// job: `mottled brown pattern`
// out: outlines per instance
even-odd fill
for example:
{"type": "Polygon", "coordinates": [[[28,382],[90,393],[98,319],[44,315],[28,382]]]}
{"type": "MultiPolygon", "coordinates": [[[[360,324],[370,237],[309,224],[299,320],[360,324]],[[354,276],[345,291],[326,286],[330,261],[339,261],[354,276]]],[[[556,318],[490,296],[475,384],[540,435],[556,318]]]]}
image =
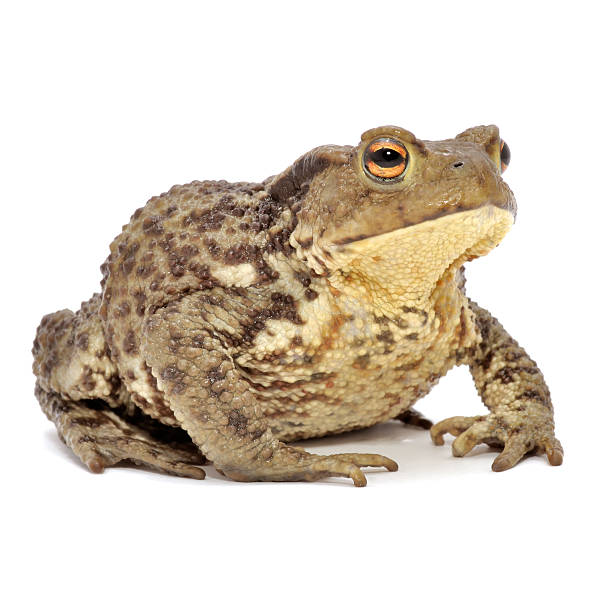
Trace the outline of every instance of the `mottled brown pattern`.
{"type": "Polygon", "coordinates": [[[412,426],[431,427],[431,423],[411,407],[454,365],[469,364],[480,396],[491,411],[487,416],[449,418],[430,429],[435,443],[442,443],[445,432],[457,436],[452,452],[462,456],[480,442],[504,448],[492,466],[496,470],[509,468],[531,449],[546,452],[552,465],[561,463],[562,449],[555,437],[550,395],[538,367],[491,315],[466,298],[463,264],[492,250],[510,228],[517,208],[512,193],[501,177],[500,140],[496,126],[479,126],[445,141],[423,141],[401,128],[386,126],[365,132],[358,147],[323,145],[304,155],[283,172],[260,183],[204,181],[178,185],[139,208],[111,245],[102,273],[102,290],[75,312],[65,310],[43,317],[33,347],[37,399],[61,437],[93,472],[127,459],[179,475],[203,478],[204,472],[193,464],[211,460],[220,472],[236,480],[315,480],[329,476],[346,476],[359,486],[366,484],[361,467],[376,466],[397,470],[395,462],[379,455],[317,456],[287,445],[289,441],[347,431],[395,418],[412,426]],[[362,154],[377,138],[399,140],[409,162],[398,180],[384,182],[363,170],[362,154]]]}

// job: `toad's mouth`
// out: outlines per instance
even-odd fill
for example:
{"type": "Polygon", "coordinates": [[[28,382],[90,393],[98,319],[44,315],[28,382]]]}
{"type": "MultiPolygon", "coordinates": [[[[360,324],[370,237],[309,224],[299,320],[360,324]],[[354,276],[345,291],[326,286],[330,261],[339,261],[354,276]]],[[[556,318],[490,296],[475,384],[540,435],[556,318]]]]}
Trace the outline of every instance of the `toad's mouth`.
{"type": "Polygon", "coordinates": [[[432,246],[442,239],[466,246],[468,242],[475,246],[480,243],[493,243],[489,250],[498,244],[513,224],[515,214],[506,208],[492,203],[488,203],[475,209],[459,210],[452,213],[430,219],[376,235],[362,235],[333,242],[332,246],[339,252],[370,253],[374,256],[378,252],[396,248],[401,244],[415,253],[415,246],[426,246],[427,242],[432,246]]]}
{"type": "Polygon", "coordinates": [[[481,215],[474,215],[477,217],[482,216],[486,217],[492,214],[492,210],[496,208],[511,214],[513,222],[516,215],[516,205],[513,198],[504,202],[488,201],[476,208],[459,206],[450,210],[444,211],[437,211],[423,218],[417,223],[412,222],[407,224],[400,228],[384,232],[372,233],[369,234],[365,233],[342,237],[329,242],[335,247],[341,248],[345,246],[357,244],[363,241],[378,237],[387,237],[392,239],[393,235],[406,229],[419,227],[424,224],[431,224],[446,217],[455,217],[467,212],[483,211],[481,215]]]}

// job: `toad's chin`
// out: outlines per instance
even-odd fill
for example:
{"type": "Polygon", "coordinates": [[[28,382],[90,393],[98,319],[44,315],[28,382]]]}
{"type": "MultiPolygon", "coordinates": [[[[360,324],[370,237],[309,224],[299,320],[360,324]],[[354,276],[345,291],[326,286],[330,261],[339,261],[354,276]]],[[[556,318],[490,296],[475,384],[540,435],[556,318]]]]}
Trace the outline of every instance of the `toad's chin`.
{"type": "Polygon", "coordinates": [[[491,204],[486,204],[478,208],[452,214],[346,244],[323,248],[317,254],[315,246],[314,256],[328,269],[344,275],[348,274],[370,280],[387,291],[400,296],[417,298],[431,293],[439,280],[447,271],[455,269],[467,261],[486,254],[499,244],[514,223],[514,216],[511,211],[491,204]]]}

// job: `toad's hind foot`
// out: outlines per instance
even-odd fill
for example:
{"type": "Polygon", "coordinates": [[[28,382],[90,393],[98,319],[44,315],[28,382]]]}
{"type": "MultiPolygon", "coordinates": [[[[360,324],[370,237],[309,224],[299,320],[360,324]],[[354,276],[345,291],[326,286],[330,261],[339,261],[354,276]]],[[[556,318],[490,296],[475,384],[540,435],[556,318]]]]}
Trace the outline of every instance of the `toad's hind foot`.
{"type": "Polygon", "coordinates": [[[432,427],[433,423],[429,419],[425,418],[423,414],[418,411],[411,408],[409,408],[394,418],[406,424],[428,430],[432,427]]]}
{"type": "Polygon", "coordinates": [[[205,478],[205,472],[198,465],[205,463],[205,459],[194,444],[181,442],[167,442],[157,438],[152,431],[129,422],[110,409],[94,407],[86,402],[67,400],[56,394],[47,392],[37,385],[35,393],[47,417],[55,423],[60,437],[92,472],[101,473],[105,468],[123,461],[129,461],[166,473],[179,476],[201,479],[205,478]]]}

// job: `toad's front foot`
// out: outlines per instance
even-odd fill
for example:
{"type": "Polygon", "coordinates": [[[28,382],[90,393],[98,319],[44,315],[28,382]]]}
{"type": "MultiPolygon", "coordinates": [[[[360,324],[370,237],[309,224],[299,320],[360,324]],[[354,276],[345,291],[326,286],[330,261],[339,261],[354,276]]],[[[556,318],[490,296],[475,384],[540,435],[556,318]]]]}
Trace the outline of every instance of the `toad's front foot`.
{"type": "Polygon", "coordinates": [[[221,472],[228,477],[238,481],[315,481],[330,477],[347,477],[352,479],[355,486],[362,487],[368,483],[361,469],[365,467],[383,467],[392,472],[397,471],[398,467],[397,463],[388,457],[376,454],[365,454],[353,453],[324,456],[307,453],[301,449],[290,447],[283,447],[277,457],[282,457],[282,461],[271,460],[269,465],[260,465],[251,469],[221,468],[221,472]]]}
{"type": "Polygon", "coordinates": [[[443,435],[447,433],[456,436],[452,446],[454,456],[461,457],[468,453],[477,445],[483,443],[504,448],[493,462],[492,467],[493,471],[504,471],[514,466],[527,452],[534,451],[539,453],[545,452],[551,465],[561,465],[563,458],[563,448],[554,435],[554,428],[550,413],[542,414],[511,410],[504,412],[497,412],[485,416],[467,417],[454,417],[443,420],[432,427],[430,433],[434,443],[441,446],[444,442],[443,435]]]}

